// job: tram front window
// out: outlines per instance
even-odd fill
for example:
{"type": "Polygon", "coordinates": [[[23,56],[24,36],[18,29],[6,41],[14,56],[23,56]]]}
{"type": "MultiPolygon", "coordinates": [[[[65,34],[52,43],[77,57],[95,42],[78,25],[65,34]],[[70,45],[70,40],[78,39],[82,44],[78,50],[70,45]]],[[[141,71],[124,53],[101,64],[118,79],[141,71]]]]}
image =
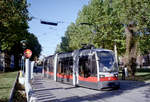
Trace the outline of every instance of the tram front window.
{"type": "Polygon", "coordinates": [[[102,52],[97,52],[97,53],[99,60],[99,68],[100,66],[99,71],[102,72],[112,72],[117,71],[117,65],[114,58],[115,58],[112,52],[106,51],[100,51],[102,52]]]}

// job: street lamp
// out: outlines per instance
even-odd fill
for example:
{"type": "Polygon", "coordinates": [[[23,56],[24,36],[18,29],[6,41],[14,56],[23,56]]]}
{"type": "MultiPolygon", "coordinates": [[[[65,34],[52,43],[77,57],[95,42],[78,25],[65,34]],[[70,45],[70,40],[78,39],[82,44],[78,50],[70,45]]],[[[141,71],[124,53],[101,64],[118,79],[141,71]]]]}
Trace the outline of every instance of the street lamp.
{"type": "Polygon", "coordinates": [[[22,45],[23,50],[25,50],[27,41],[25,40],[21,40],[20,42],[22,45]]]}
{"type": "MultiPolygon", "coordinates": [[[[25,58],[23,53],[22,51],[21,64],[21,68],[23,76],[24,76],[25,70],[25,66],[24,68],[25,63],[24,62],[25,58]]],[[[23,52],[25,50],[27,42],[27,40],[22,40],[20,42],[22,45],[23,52]]]]}

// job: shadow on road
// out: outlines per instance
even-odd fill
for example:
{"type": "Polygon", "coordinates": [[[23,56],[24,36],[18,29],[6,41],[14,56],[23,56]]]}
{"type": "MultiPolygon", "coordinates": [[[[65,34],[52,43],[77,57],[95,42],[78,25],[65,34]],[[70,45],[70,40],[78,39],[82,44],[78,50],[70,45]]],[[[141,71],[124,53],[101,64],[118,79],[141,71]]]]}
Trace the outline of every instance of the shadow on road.
{"type": "MultiPolygon", "coordinates": [[[[39,84],[40,88],[42,86],[43,88],[36,89],[35,88],[34,93],[36,93],[36,97],[40,98],[37,100],[42,100],[42,102],[75,102],[90,101],[88,102],[103,100],[101,99],[111,98],[117,96],[119,96],[125,93],[127,93],[135,89],[144,88],[144,87],[148,87],[149,88],[145,88],[142,92],[142,96],[143,94],[144,98],[148,100],[147,102],[150,100],[150,83],[141,82],[135,81],[128,81],[124,80],[123,82],[121,79],[120,84],[120,89],[117,90],[105,91],[92,90],[97,92],[93,93],[95,94],[90,93],[81,97],[80,95],[76,94],[72,96],[68,96],[64,97],[58,99],[57,96],[56,96],[52,93],[50,92],[52,91],[61,92],[56,94],[58,94],[58,95],[63,93],[60,91],[69,90],[66,92],[69,92],[73,90],[77,90],[82,87],[76,87],[68,85],[68,87],[64,85],[65,87],[56,86],[49,88],[44,88],[44,86],[41,81],[43,81],[42,79],[38,78],[37,78],[35,82],[37,83],[32,85],[37,85],[37,88],[39,84]],[[47,101],[44,101],[45,100],[47,101]]],[[[63,83],[58,83],[61,84],[63,83]]],[[[50,83],[49,85],[51,85],[50,83]]],[[[81,89],[80,91],[82,91],[81,89]]],[[[113,102],[112,100],[111,102],[113,102]]],[[[83,92],[84,94],[84,91],[83,92]]]]}
{"type": "MultiPolygon", "coordinates": [[[[129,91],[127,90],[132,90],[138,88],[148,86],[150,86],[150,85],[150,83],[139,82],[133,81],[121,81],[121,84],[120,89],[116,90],[109,91],[105,91],[104,93],[93,94],[87,95],[83,97],[75,96],[71,97],[63,98],[59,100],[61,102],[78,102],[87,101],[91,102],[94,101],[94,102],[100,99],[103,99],[111,97],[118,96],[124,93],[125,92],[129,91]]],[[[149,88],[149,89],[144,91],[143,96],[144,94],[145,98],[150,99],[150,87],[149,88]]],[[[59,99],[53,99],[55,100],[50,100],[50,102],[56,102],[56,101],[58,102],[58,100],[59,99]]]]}

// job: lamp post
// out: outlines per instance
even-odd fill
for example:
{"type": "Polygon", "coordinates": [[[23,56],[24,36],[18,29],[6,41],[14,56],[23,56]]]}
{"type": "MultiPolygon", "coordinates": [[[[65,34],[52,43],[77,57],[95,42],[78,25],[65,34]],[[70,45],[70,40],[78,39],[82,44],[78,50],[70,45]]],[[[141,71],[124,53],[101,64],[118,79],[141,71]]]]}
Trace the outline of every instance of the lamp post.
{"type": "MultiPolygon", "coordinates": [[[[24,68],[25,65],[25,61],[24,63],[25,59],[23,52],[22,52],[21,63],[21,68],[23,76],[24,76],[25,70],[25,66],[24,68]]],[[[26,40],[22,40],[19,42],[23,45],[22,46],[23,51],[25,50],[27,41],[26,40]]]]}
{"type": "Polygon", "coordinates": [[[115,39],[114,49],[116,62],[118,66],[118,61],[117,48],[116,43],[117,39],[115,39]]]}

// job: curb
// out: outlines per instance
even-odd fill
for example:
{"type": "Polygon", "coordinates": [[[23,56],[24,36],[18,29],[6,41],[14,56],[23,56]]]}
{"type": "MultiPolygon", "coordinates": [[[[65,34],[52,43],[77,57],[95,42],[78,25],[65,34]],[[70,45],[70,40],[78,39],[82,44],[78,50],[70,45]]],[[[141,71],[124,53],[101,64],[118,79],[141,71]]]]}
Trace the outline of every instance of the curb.
{"type": "Polygon", "coordinates": [[[14,93],[15,87],[18,80],[19,75],[19,71],[16,77],[16,79],[13,85],[13,88],[11,89],[10,98],[9,96],[9,101],[7,102],[12,102],[12,100],[14,93]]]}

